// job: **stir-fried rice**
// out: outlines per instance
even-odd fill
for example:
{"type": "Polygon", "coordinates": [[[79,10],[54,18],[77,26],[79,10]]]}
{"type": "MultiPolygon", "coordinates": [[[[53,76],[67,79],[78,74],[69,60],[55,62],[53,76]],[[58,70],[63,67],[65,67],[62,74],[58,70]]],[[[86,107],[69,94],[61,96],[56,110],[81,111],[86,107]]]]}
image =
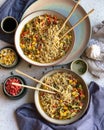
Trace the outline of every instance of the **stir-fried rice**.
{"type": "Polygon", "coordinates": [[[20,45],[22,49],[24,54],[30,59],[37,62],[42,63],[49,63],[57,60],[64,56],[72,45],[72,32],[71,32],[64,37],[64,38],[60,40],[60,37],[70,28],[69,25],[65,25],[64,29],[61,32],[58,36],[56,35],[57,33],[60,29],[64,21],[63,20],[56,17],[57,16],[53,16],[46,14],[44,15],[38,16],[35,18],[34,18],[25,25],[21,33],[20,38],[20,45]]]}
{"type": "MultiPolygon", "coordinates": [[[[40,103],[42,107],[46,114],[55,119],[70,119],[75,116],[82,110],[83,106],[83,101],[85,97],[82,84],[72,75],[68,73],[64,72],[58,72],[49,76],[44,79],[44,83],[45,83],[61,91],[61,95],[60,93],[52,94],[47,93],[43,92],[39,92],[39,97],[40,103]]],[[[41,85],[41,88],[51,90],[46,86],[45,86],[41,85]]]]}

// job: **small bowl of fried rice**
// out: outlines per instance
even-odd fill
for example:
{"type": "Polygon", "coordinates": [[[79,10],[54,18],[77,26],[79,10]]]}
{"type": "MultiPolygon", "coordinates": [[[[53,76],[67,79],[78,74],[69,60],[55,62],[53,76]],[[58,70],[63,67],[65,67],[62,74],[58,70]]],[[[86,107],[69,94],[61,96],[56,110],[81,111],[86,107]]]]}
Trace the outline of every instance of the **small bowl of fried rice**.
{"type": "Polygon", "coordinates": [[[50,71],[43,76],[40,80],[42,82],[47,85],[45,85],[38,83],[36,87],[39,88],[44,89],[55,92],[55,94],[48,93],[36,90],[34,94],[34,99],[35,105],[38,111],[43,118],[48,121],[54,124],[61,125],[71,124],[79,119],[84,115],[88,108],[89,102],[89,91],[87,86],[84,80],[77,74],[69,69],[58,69],[50,71]],[[59,91],[54,91],[51,87],[51,89],[48,87],[46,86],[48,85],[54,88],[58,90],[59,91]]]}
{"type": "Polygon", "coordinates": [[[55,11],[49,10],[40,10],[30,14],[23,19],[18,26],[18,27],[15,34],[15,46],[17,51],[22,58],[29,63],[34,65],[41,66],[51,66],[59,64],[62,61],[70,54],[73,48],[75,39],[74,30],[73,30],[67,34],[63,37],[62,37],[71,27],[71,25],[69,21],[67,23],[60,33],[58,35],[57,32],[59,31],[63,24],[66,18],[66,17],[59,13],[55,11]]]}

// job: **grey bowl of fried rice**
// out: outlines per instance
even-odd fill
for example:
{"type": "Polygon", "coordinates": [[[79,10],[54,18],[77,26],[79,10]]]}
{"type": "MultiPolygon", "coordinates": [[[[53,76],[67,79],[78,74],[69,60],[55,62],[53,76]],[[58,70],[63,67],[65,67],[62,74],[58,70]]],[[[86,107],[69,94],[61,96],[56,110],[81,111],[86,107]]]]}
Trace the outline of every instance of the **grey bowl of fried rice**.
{"type": "Polygon", "coordinates": [[[62,38],[61,40],[61,38],[70,27],[71,29],[71,25],[69,21],[67,23],[58,36],[57,33],[59,31],[63,24],[66,18],[61,14],[55,11],[49,10],[41,10],[32,13],[25,17],[20,23],[16,31],[15,36],[15,46],[19,54],[23,59],[31,64],[39,66],[50,66],[59,64],[62,61],[70,54],[73,48],[74,44],[75,37],[74,30],[73,30],[62,38]]]}
{"type": "MultiPolygon", "coordinates": [[[[57,92],[54,94],[47,93],[39,91],[35,91],[34,96],[34,101],[37,109],[41,116],[46,120],[52,123],[59,125],[64,125],[72,123],[78,120],[79,119],[84,115],[87,110],[89,103],[89,93],[88,88],[84,80],[78,75],[74,72],[68,69],[58,69],[50,71],[43,76],[40,80],[42,82],[51,86],[60,91],[60,93],[57,92]]],[[[39,82],[36,87],[53,91],[53,90],[44,85],[41,85],[39,82]]]]}

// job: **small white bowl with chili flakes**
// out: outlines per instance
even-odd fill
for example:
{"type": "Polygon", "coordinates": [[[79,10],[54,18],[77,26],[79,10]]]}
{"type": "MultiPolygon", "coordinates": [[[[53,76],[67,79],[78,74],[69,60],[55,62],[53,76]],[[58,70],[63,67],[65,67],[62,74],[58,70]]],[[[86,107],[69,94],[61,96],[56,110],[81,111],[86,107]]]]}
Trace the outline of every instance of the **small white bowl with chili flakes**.
{"type": "Polygon", "coordinates": [[[18,61],[18,55],[14,48],[12,47],[5,47],[1,49],[0,52],[0,65],[5,68],[9,68],[7,69],[12,68],[17,65],[18,61]]]}
{"type": "Polygon", "coordinates": [[[23,78],[19,76],[15,75],[9,77],[4,81],[3,85],[2,89],[3,87],[3,91],[6,96],[11,99],[19,99],[23,97],[26,93],[26,90],[28,89],[21,87],[23,86],[14,85],[11,83],[25,84],[25,82],[23,78]]]}

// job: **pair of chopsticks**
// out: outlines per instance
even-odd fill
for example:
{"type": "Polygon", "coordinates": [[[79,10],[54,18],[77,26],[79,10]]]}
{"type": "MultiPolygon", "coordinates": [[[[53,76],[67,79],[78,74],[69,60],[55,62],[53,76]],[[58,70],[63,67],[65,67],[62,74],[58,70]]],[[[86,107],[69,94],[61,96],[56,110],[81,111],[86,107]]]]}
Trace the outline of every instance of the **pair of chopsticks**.
{"type": "Polygon", "coordinates": [[[35,90],[39,90],[40,91],[49,93],[54,94],[56,93],[53,91],[51,91],[47,90],[34,87],[22,84],[16,83],[12,83],[12,85],[14,85],[27,88],[35,90]]]}
{"type": "MultiPolygon", "coordinates": [[[[63,39],[65,36],[66,35],[71,31],[83,21],[95,10],[93,9],[90,11],[82,18],[68,30],[59,40],[63,39]]],[[[79,4],[80,0],[78,0],[78,1],[73,8],[66,19],[59,31],[58,31],[56,35],[58,36],[59,34],[65,26],[68,21],[76,9],[79,4]]]]}
{"type": "Polygon", "coordinates": [[[21,84],[15,83],[11,83],[14,85],[16,85],[28,88],[41,91],[50,93],[55,94],[55,92],[53,92],[56,91],[56,92],[61,93],[59,90],[49,85],[42,82],[43,81],[37,80],[37,79],[30,76],[25,73],[21,72],[23,71],[15,70],[16,72],[31,79],[38,83],[42,84],[42,85],[46,86],[51,89],[54,90],[55,91],[53,91],[45,90],[47,89],[42,89],[34,87],[21,84]]]}

